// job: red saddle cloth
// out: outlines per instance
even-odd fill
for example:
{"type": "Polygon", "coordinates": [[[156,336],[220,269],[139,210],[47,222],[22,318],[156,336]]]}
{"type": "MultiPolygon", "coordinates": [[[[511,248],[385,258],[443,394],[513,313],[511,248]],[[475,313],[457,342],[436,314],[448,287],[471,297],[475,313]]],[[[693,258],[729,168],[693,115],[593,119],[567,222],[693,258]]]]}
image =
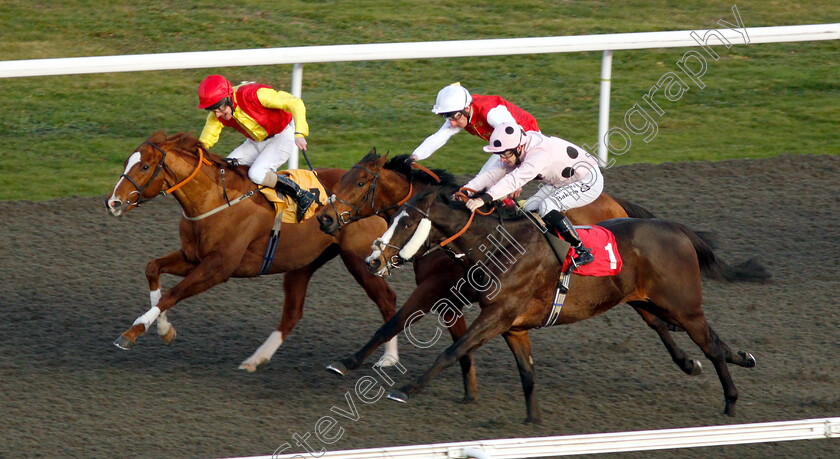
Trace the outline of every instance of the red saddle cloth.
{"type": "MultiPolygon", "coordinates": [[[[590,226],[586,227],[576,227],[577,232],[584,245],[593,251],[594,261],[576,268],[574,273],[578,275],[589,276],[607,276],[616,275],[622,270],[622,261],[619,253],[617,249],[615,238],[612,232],[600,226],[590,226]]],[[[564,272],[569,268],[572,258],[575,254],[574,248],[570,248],[562,267],[564,272]]]]}

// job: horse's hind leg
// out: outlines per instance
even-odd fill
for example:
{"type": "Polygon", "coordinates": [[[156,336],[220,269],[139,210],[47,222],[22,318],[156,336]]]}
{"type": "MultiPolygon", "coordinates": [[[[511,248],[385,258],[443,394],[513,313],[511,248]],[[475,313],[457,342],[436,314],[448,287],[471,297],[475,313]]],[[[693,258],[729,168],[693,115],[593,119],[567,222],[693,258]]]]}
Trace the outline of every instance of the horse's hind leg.
{"type": "Polygon", "coordinates": [[[756,361],[754,357],[751,353],[740,350],[734,353],[732,350],[726,343],[722,341],[713,329],[709,325],[709,331],[712,338],[723,349],[726,362],[747,368],[751,368],[756,366],[756,361]]]}
{"type": "Polygon", "coordinates": [[[653,329],[658,335],[668,351],[672,359],[682,371],[689,375],[699,375],[702,371],[702,366],[700,362],[694,359],[689,358],[686,352],[682,348],[678,347],[668,329],[668,324],[643,308],[649,303],[641,301],[634,301],[629,303],[643,319],[651,329],[653,329]]]}
{"type": "Polygon", "coordinates": [[[526,407],[527,415],[525,423],[540,423],[541,421],[537,400],[534,393],[536,375],[535,374],[531,352],[531,345],[528,330],[515,332],[509,331],[502,334],[505,340],[513,353],[516,360],[526,401],[526,407]]]}
{"type": "MultiPolygon", "coordinates": [[[[341,251],[340,255],[345,265],[354,278],[378,307],[384,322],[388,321],[396,314],[396,295],[385,279],[374,275],[369,272],[363,258],[347,251],[341,251]]],[[[399,362],[397,339],[395,335],[386,343],[385,352],[377,364],[381,366],[391,366],[399,362]]]]}
{"type": "Polygon", "coordinates": [[[337,248],[331,246],[313,262],[301,268],[286,272],[283,279],[284,301],[281,319],[277,327],[252,355],[241,363],[238,368],[251,372],[255,372],[258,366],[268,362],[276,352],[302,316],[304,302],[308,284],[315,271],[337,254],[337,248]]]}
{"type": "MultiPolygon", "coordinates": [[[[713,363],[723,388],[725,400],[725,408],[724,413],[729,416],[734,416],[738,393],[730,374],[727,366],[726,349],[719,340],[717,336],[710,328],[698,304],[697,306],[698,314],[694,314],[689,320],[681,321],[681,325],[685,328],[691,339],[701,348],[708,359],[713,363]]],[[[731,351],[729,351],[730,357],[732,357],[731,351]]]]}
{"type": "Polygon", "coordinates": [[[171,344],[177,335],[175,329],[167,319],[165,311],[159,312],[158,304],[162,296],[161,291],[160,275],[164,273],[171,274],[185,278],[196,265],[186,259],[182,251],[178,250],[165,256],[151,260],[147,265],[145,272],[149,286],[151,307],[147,313],[137,319],[132,327],[121,335],[113,344],[123,349],[130,349],[138,337],[142,335],[156,318],[158,333],[166,344],[171,344]]]}

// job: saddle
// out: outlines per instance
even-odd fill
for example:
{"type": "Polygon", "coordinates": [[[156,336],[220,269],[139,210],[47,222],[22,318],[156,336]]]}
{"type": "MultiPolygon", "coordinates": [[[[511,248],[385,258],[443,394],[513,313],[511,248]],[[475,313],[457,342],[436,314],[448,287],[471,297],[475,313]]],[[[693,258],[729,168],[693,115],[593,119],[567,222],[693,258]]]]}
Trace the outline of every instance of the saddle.
{"type": "MultiPolygon", "coordinates": [[[[293,169],[289,170],[279,171],[278,174],[285,175],[298,184],[300,188],[305,189],[315,194],[316,200],[309,208],[304,215],[304,219],[312,218],[318,207],[326,203],[327,192],[316,176],[315,172],[304,169],[293,169]]],[[[289,197],[270,187],[260,187],[260,191],[268,200],[274,204],[275,212],[275,219],[279,218],[281,223],[298,223],[296,217],[297,205],[293,198],[289,197]]]]}
{"type": "Polygon", "coordinates": [[[556,324],[569,289],[570,280],[572,273],[584,276],[608,276],[617,275],[622,269],[622,260],[618,252],[614,236],[609,230],[599,226],[575,226],[576,230],[584,245],[592,249],[595,260],[588,264],[579,267],[572,262],[575,252],[568,243],[560,238],[551,231],[545,230],[544,234],[555,255],[562,266],[560,278],[558,280],[552,307],[547,319],[543,326],[550,326],[556,324]]]}

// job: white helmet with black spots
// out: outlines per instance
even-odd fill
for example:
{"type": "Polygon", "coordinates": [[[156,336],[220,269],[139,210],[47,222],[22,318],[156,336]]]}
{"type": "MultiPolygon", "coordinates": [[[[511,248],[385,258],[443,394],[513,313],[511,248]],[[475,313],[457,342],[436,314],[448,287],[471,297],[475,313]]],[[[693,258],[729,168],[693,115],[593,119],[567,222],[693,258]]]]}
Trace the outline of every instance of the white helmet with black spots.
{"type": "Polygon", "coordinates": [[[431,111],[436,114],[440,115],[450,113],[458,112],[463,110],[471,104],[472,98],[468,90],[458,83],[453,83],[441,89],[438,93],[435,104],[431,111]]]}
{"type": "Polygon", "coordinates": [[[484,152],[499,154],[509,150],[514,149],[526,142],[524,131],[517,123],[506,122],[501,124],[495,128],[490,137],[489,144],[483,147],[484,152]]]}

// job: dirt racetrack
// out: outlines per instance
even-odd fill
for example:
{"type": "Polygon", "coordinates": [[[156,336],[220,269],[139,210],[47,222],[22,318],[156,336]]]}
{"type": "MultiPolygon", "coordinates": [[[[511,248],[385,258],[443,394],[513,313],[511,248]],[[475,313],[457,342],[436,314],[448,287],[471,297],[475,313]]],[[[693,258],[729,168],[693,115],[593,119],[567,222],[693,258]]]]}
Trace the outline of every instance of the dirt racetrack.
{"type": "MultiPolygon", "coordinates": [[[[544,420],[541,426],[524,425],[524,401],[514,361],[502,339],[497,337],[476,353],[480,401],[463,406],[460,373],[454,366],[441,374],[424,393],[402,405],[383,398],[369,405],[356,400],[357,420],[337,416],[330,408],[349,410],[345,395],[362,375],[379,376],[369,367],[380,354],[344,380],[325,371],[324,366],[359,347],[381,323],[377,310],[336,259],[329,263],[312,280],[303,319],[270,363],[251,375],[236,367],[260,345],[280,319],[281,276],[234,280],[180,304],[169,314],[179,338],[168,348],[151,330],[129,352],[118,350],[111,342],[150,306],[144,272],[147,260],[176,249],[179,208],[172,199],[160,198],[118,220],[105,214],[102,198],[76,198],[39,202],[0,202],[0,256],[3,282],[0,286],[0,457],[212,457],[266,455],[288,441],[297,453],[294,437],[311,434],[307,441],[317,451],[528,436],[542,436],[760,422],[840,416],[840,308],[837,301],[840,258],[840,156],[786,156],[770,159],[625,166],[607,170],[607,192],[643,205],[658,215],[718,234],[718,255],[731,264],[755,256],[774,274],[771,282],[763,285],[704,282],[706,316],[719,335],[732,346],[755,354],[757,368],[729,367],[740,393],[737,417],[724,417],[722,390],[711,365],[683,332],[677,342],[705,365],[703,374],[691,378],[677,369],[656,336],[628,306],[619,306],[594,320],[532,332],[537,384],[544,420]],[[317,421],[328,414],[336,418],[342,435],[331,445],[314,436],[317,421]]],[[[840,439],[830,439],[622,454],[617,457],[840,457],[840,439]]],[[[425,369],[450,341],[442,338],[432,349],[416,349],[401,336],[401,357],[408,376],[389,371],[400,384],[425,369]]],[[[411,268],[400,271],[391,282],[401,302],[412,290],[411,268]]],[[[432,333],[434,320],[428,317],[417,330],[432,333]]],[[[164,276],[164,288],[173,285],[176,278],[164,276]]]]}

